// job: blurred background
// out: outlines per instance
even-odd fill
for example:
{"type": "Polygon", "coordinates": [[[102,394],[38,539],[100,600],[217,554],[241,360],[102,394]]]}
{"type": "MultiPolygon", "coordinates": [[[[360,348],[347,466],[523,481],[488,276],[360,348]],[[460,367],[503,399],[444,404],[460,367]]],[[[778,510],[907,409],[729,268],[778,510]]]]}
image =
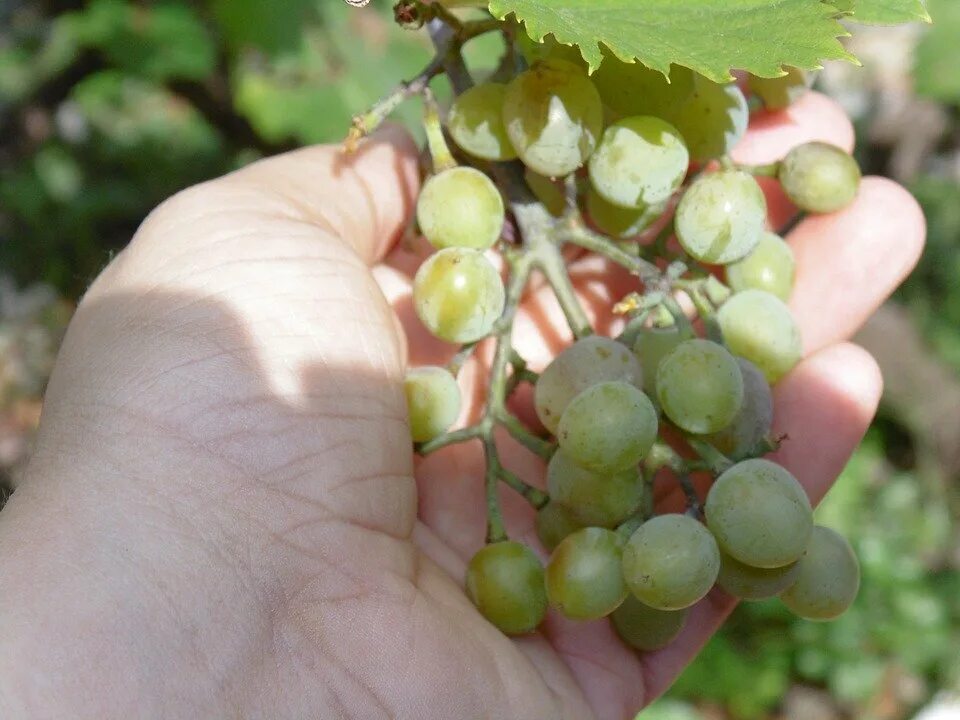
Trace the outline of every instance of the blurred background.
{"type": "MultiPolygon", "coordinates": [[[[354,11],[339,0],[223,0],[150,2],[129,0],[0,0],[0,487],[8,491],[29,452],[44,386],[66,324],[79,295],[154,205],[179,189],[272,153],[307,143],[337,141],[344,136],[351,117],[430,59],[426,36],[394,27],[385,1],[354,11]]],[[[956,692],[960,686],[960,0],[928,0],[934,27],[857,28],[849,44],[866,66],[830,65],[817,86],[840,101],[854,117],[859,134],[858,157],[866,172],[891,176],[911,189],[922,203],[929,223],[928,249],[916,272],[857,338],[878,357],[888,385],[882,409],[870,433],[819,512],[821,521],[850,536],[863,566],[863,588],[854,608],[835,624],[819,625],[794,619],[775,602],[744,605],[666,697],[640,715],[643,720],[875,720],[960,718],[956,692]]],[[[499,50],[485,39],[471,43],[469,63],[494,65],[499,50]]],[[[416,107],[405,116],[415,126],[416,107]]]]}

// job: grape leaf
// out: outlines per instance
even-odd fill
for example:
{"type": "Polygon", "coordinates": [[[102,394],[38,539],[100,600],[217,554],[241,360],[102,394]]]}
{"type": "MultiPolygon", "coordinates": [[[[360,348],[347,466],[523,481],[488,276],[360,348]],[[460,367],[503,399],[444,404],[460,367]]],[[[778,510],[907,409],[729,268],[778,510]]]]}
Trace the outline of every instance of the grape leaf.
{"type": "Polygon", "coordinates": [[[490,0],[489,10],[500,19],[512,14],[526,25],[527,32],[538,41],[551,32],[561,43],[577,45],[592,70],[598,67],[602,58],[601,43],[624,61],[638,60],[649,67],[667,74],[671,64],[686,66],[715,81],[724,82],[731,80],[731,69],[741,69],[763,77],[780,77],[784,65],[808,69],[818,68],[825,59],[853,59],[836,38],[848,34],[834,17],[836,11],[832,6],[808,0],[569,0],[490,0]]]}
{"type": "Polygon", "coordinates": [[[926,22],[930,22],[930,16],[922,0],[856,0],[852,3],[853,7],[853,15],[850,20],[856,23],[876,25],[893,25],[920,20],[926,22]]]}

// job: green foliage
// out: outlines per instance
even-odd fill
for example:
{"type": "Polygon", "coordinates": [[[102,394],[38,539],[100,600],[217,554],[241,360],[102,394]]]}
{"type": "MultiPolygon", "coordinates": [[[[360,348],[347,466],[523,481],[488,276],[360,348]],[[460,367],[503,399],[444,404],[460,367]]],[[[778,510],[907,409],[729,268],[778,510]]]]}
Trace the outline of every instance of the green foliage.
{"type": "MultiPolygon", "coordinates": [[[[305,143],[323,142],[344,137],[352,116],[386,93],[403,78],[414,75],[430,58],[429,46],[419,34],[398,32],[386,15],[353,12],[344,2],[323,5],[322,23],[301,29],[304,42],[296,43],[267,62],[255,57],[241,58],[237,64],[235,79],[237,109],[248,118],[261,135],[273,143],[292,138],[305,143]]],[[[396,116],[410,127],[416,127],[419,107],[410,103],[396,116]]]]}
{"type": "MultiPolygon", "coordinates": [[[[845,3],[853,12],[852,20],[858,23],[878,25],[895,25],[919,20],[929,22],[930,18],[922,0],[851,0],[845,3]]],[[[833,4],[839,7],[840,3],[834,2],[833,4]]]]}
{"type": "Polygon", "coordinates": [[[600,65],[604,45],[623,61],[638,60],[649,67],[668,75],[671,63],[688,67],[715,81],[725,82],[731,79],[730,69],[737,68],[765,77],[780,76],[784,64],[805,69],[818,68],[823,60],[852,59],[836,38],[845,34],[843,27],[835,20],[833,7],[805,0],[723,0],[688,0],[681,3],[674,0],[491,0],[490,9],[498,18],[512,14],[525,24],[528,33],[537,41],[552,33],[560,43],[578,45],[584,58],[593,69],[600,65]]]}
{"type": "Polygon", "coordinates": [[[960,70],[958,72],[957,41],[960,36],[960,3],[955,0],[930,0],[930,9],[935,22],[927,31],[916,50],[914,71],[917,91],[921,95],[936,100],[960,106],[960,70]]]}
{"type": "Polygon", "coordinates": [[[929,340],[939,355],[960,373],[960,337],[956,331],[960,326],[960,285],[956,282],[960,274],[960,215],[959,190],[956,182],[946,178],[929,176],[920,178],[909,187],[922,206],[928,225],[928,237],[925,252],[918,267],[897,292],[898,299],[909,307],[924,336],[929,340]]]}
{"type": "Polygon", "coordinates": [[[80,46],[98,48],[113,65],[131,73],[156,80],[171,78],[202,79],[213,71],[215,62],[215,49],[212,37],[194,9],[186,3],[167,1],[158,2],[148,9],[133,5],[123,0],[95,0],[82,11],[62,18],[80,46]]]}
{"type": "MultiPolygon", "coordinates": [[[[316,13],[320,3],[308,0],[211,0],[212,10],[226,43],[234,50],[253,48],[272,54],[288,51],[297,47],[302,39],[302,29],[316,22],[316,13]]],[[[331,4],[325,0],[324,5],[331,4]]]]}

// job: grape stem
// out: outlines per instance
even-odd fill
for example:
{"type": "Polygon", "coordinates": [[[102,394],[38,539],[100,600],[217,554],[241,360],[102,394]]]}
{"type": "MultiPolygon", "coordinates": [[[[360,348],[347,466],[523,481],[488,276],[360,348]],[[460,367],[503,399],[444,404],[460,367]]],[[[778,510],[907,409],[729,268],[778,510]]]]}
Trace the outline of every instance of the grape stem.
{"type": "Polygon", "coordinates": [[[344,144],[347,153],[355,151],[360,140],[375,131],[387,118],[395,110],[405,101],[410,98],[422,94],[428,87],[431,80],[444,71],[443,56],[439,54],[416,76],[410,80],[402,83],[386,96],[365,112],[353,118],[352,125],[344,144]]]}
{"type": "Polygon", "coordinates": [[[702,509],[699,497],[689,475],[685,473],[682,473],[677,476],[685,497],[687,505],[687,514],[695,519],[699,519],[702,509]]]}
{"type": "Polygon", "coordinates": [[[734,462],[708,443],[704,441],[690,436],[686,436],[687,443],[703,460],[714,474],[718,476],[734,465],[734,462]]]}
{"type": "Polygon", "coordinates": [[[640,257],[631,254],[615,243],[578,223],[572,223],[559,234],[559,242],[572,244],[600,255],[623,267],[633,274],[637,275],[648,289],[660,289],[663,280],[663,276],[659,269],[652,263],[640,257]]]}
{"type": "Polygon", "coordinates": [[[781,162],[777,161],[772,163],[759,165],[733,164],[734,168],[750,174],[756,177],[767,177],[776,178],[779,174],[781,162]]]}

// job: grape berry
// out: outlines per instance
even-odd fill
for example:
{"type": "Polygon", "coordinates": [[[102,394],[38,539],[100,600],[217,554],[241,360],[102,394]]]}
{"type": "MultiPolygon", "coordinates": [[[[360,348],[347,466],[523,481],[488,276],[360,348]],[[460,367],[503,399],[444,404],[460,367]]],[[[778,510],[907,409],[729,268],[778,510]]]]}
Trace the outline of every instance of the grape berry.
{"type": "MultiPolygon", "coordinates": [[[[666,646],[683,631],[688,610],[716,586],[745,601],[776,597],[803,618],[836,618],[854,601],[859,581],[858,564],[849,545],[835,532],[815,525],[810,500],[790,471],[765,456],[782,441],[773,434],[774,387],[803,356],[800,333],[787,304],[794,284],[794,257],[786,240],[767,229],[767,205],[756,175],[775,177],[801,212],[839,212],[856,200],[861,171],[842,149],[814,142],[796,147],[778,164],[756,168],[736,164],[728,154],[746,131],[750,104],[737,84],[720,85],[675,65],[669,80],[642,66],[607,57],[592,77],[569,46],[519,40],[525,64],[501,68],[495,80],[470,87],[459,83],[444,126],[428,92],[425,124],[434,166],[416,205],[419,228],[436,250],[415,275],[413,307],[434,336],[460,347],[448,367],[412,368],[405,381],[412,439],[424,455],[461,442],[481,441],[486,457],[488,543],[471,559],[466,576],[466,592],[484,618],[508,635],[535,631],[551,607],[572,620],[608,618],[625,643],[644,652],[666,646]],[[633,276],[632,291],[614,304],[624,323],[614,338],[594,334],[572,288],[560,248],[569,244],[603,256],[633,276]],[[536,374],[512,346],[513,320],[525,286],[536,269],[554,292],[576,339],[536,374]],[[462,409],[456,376],[478,343],[488,338],[493,352],[485,408],[476,424],[450,431],[462,409]],[[510,473],[499,457],[494,429],[503,428],[546,463],[545,492],[510,473]],[[534,505],[538,548],[508,538],[497,492],[502,481],[534,505]],[[522,383],[533,384],[532,405],[542,427],[521,421],[506,401],[522,383]],[[653,482],[682,489],[687,512],[657,514],[653,482]],[[713,479],[704,498],[696,488],[713,479]],[[504,271],[495,268],[494,253],[501,255],[504,271]]],[[[809,85],[808,74],[792,70],[780,80],[749,79],[746,90],[769,109],[781,109],[800,97],[809,85]]]]}

